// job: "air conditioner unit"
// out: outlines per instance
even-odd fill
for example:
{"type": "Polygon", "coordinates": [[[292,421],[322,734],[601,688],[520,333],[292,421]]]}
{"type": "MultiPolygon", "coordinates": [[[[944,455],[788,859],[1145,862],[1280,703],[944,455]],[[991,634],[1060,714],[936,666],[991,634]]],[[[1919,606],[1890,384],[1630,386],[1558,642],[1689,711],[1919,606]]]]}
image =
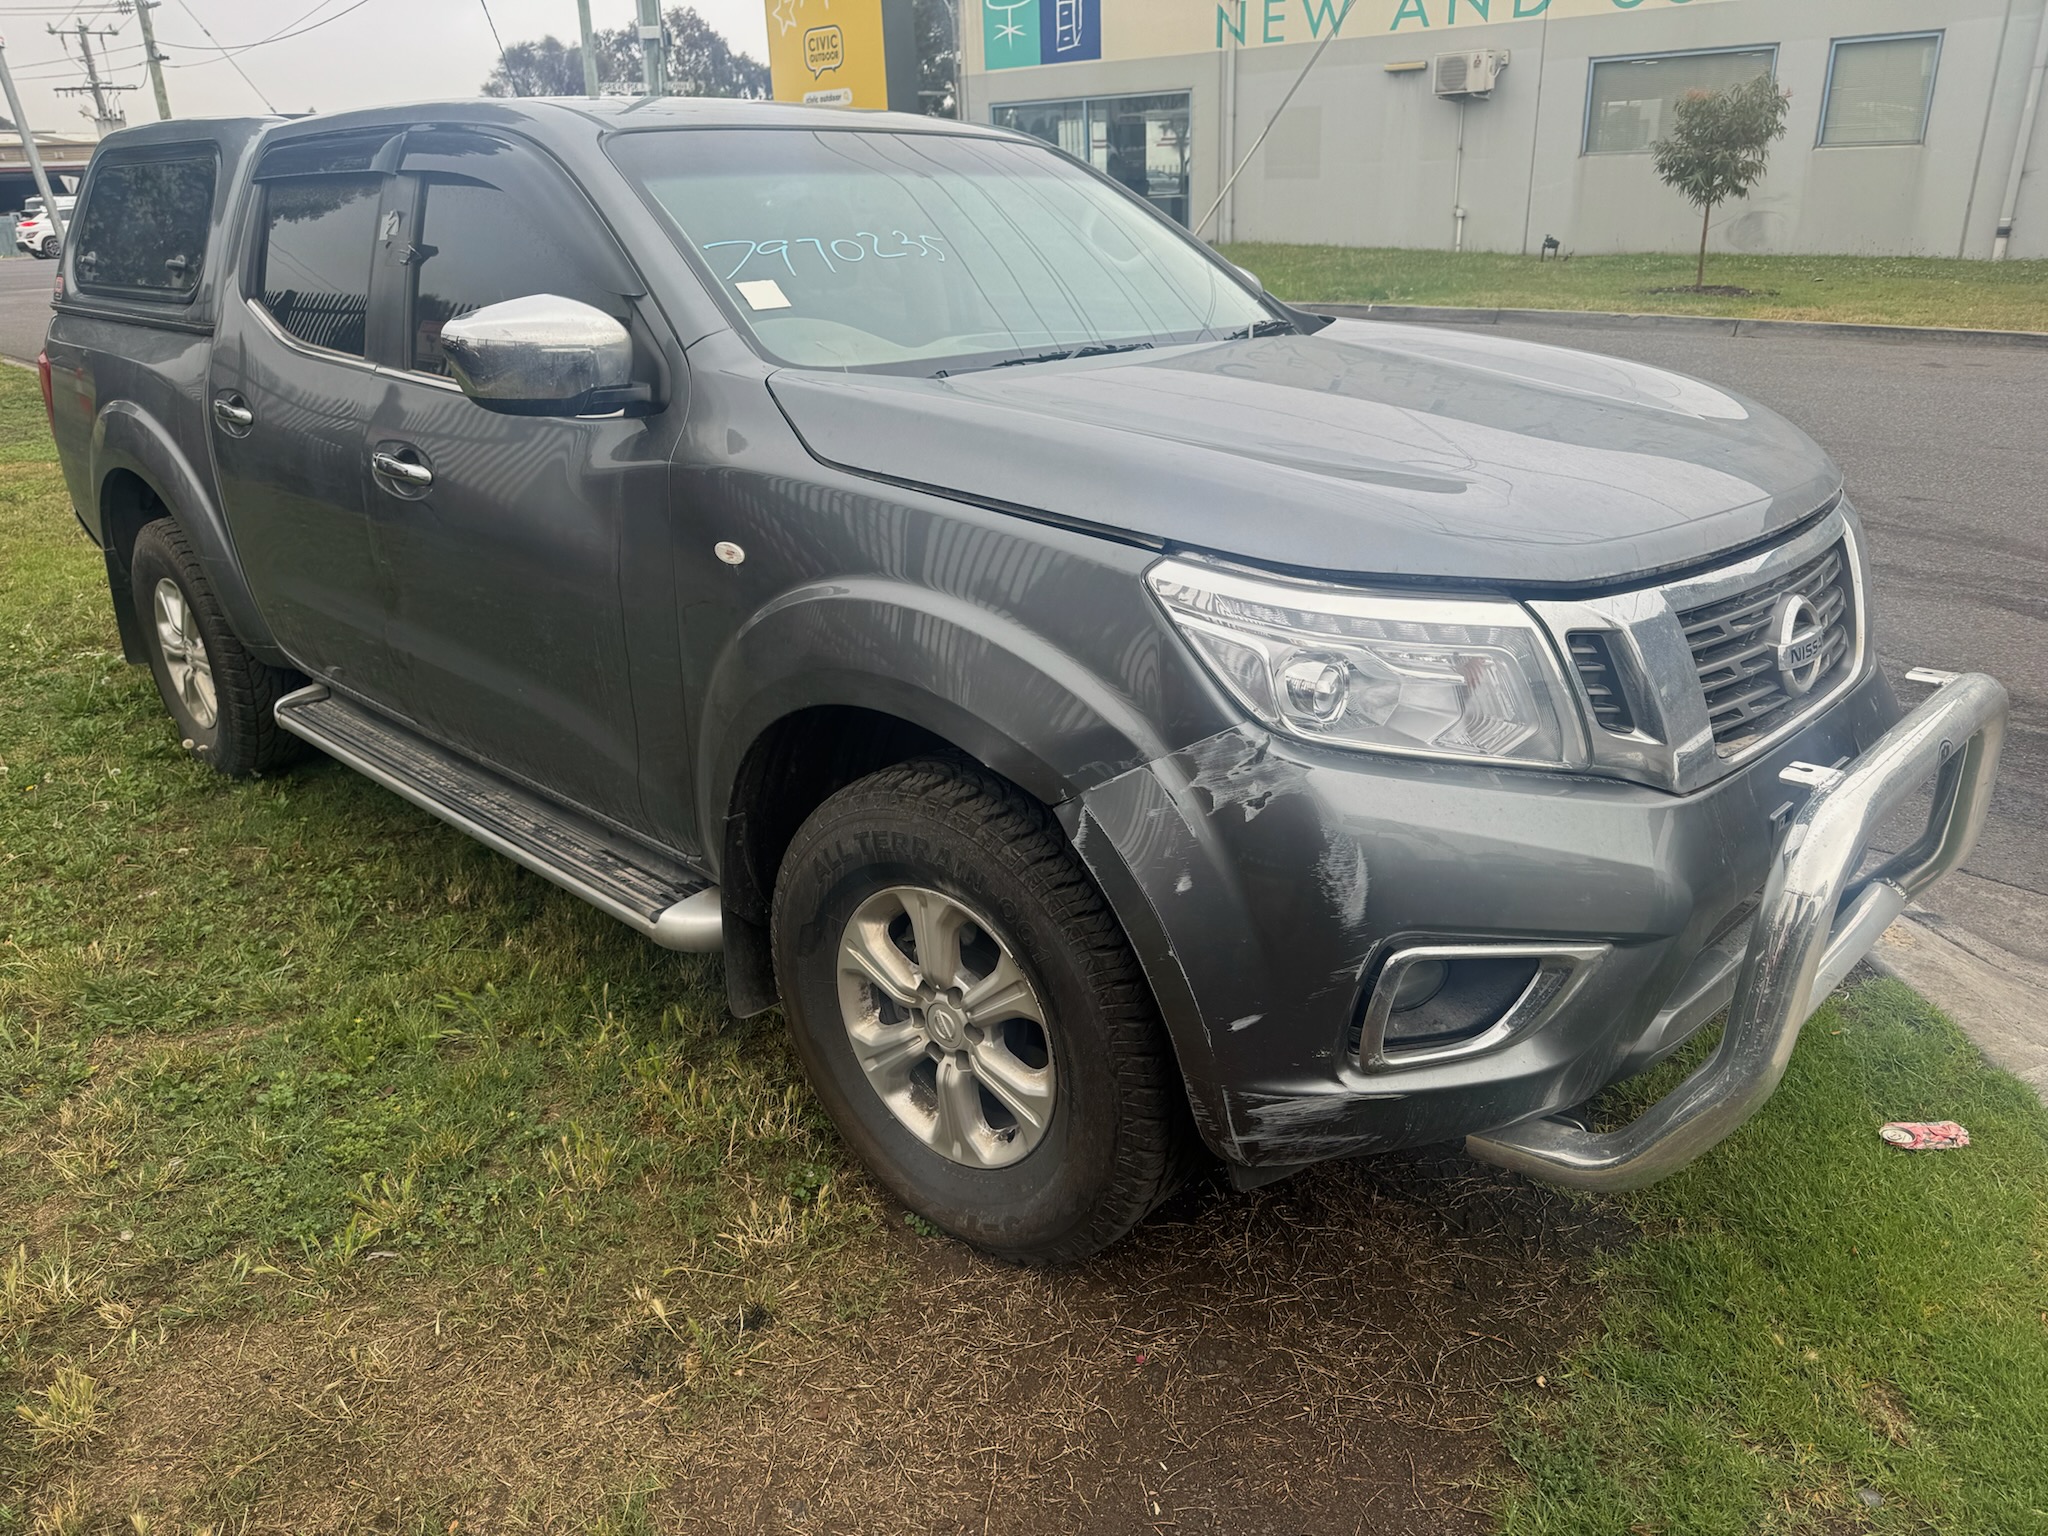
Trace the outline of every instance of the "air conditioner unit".
{"type": "Polygon", "coordinates": [[[1435,56],[1433,71],[1433,89],[1436,96],[1445,98],[1485,97],[1494,89],[1501,71],[1508,66],[1510,55],[1507,50],[1476,50],[1435,56]]]}

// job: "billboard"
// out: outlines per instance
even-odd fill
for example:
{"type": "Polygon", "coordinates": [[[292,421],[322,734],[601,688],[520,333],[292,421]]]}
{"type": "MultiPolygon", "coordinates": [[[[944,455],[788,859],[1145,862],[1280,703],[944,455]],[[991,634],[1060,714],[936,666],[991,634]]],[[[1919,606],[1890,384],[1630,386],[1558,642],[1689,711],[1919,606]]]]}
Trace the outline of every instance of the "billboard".
{"type": "Polygon", "coordinates": [[[909,0],[766,0],[772,93],[776,101],[881,110],[918,111],[915,40],[909,0]]]}
{"type": "Polygon", "coordinates": [[[1101,0],[982,0],[986,68],[993,69],[1100,59],[1102,55],[1101,0]]]}
{"type": "Polygon", "coordinates": [[[1467,31],[1505,22],[1572,18],[1608,14],[1643,14],[1713,0],[980,0],[983,69],[992,70],[1089,60],[1137,59],[1214,50],[1318,42],[1332,33],[1345,37],[1393,34],[1434,39],[1453,29],[1467,35],[1451,46],[1485,45],[1467,31]]]}

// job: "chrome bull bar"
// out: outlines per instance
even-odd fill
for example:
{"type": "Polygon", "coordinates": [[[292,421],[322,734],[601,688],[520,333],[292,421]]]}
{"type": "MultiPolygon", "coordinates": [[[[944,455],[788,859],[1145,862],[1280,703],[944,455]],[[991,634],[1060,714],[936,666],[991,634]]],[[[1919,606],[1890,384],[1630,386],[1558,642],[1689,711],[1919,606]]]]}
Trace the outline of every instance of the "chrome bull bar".
{"type": "Polygon", "coordinates": [[[1988,675],[1943,676],[1939,690],[1843,771],[1796,763],[1781,776],[1811,786],[1813,793],[1791,822],[1773,861],[1719,1043],[1711,1056],[1680,1085],[1624,1127],[1599,1133],[1557,1118],[1535,1119],[1467,1139],[1474,1157],[1553,1183],[1594,1190],[1628,1189],[1650,1183],[1694,1160],[1736,1130],[1777,1089],[1803,1024],[1914,896],[1969,857],[1987,816],[2007,715],[2007,692],[1988,675]],[[1914,844],[1866,875],[1857,875],[1871,837],[1884,820],[1932,778],[1933,804],[1926,830],[1914,844]]]}

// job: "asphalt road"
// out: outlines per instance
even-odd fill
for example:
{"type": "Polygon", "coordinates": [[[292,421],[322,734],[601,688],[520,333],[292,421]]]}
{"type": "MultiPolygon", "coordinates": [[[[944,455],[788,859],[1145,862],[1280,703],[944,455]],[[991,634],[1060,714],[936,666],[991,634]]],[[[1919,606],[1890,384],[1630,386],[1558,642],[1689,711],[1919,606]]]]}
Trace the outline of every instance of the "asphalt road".
{"type": "Polygon", "coordinates": [[[49,301],[58,268],[55,263],[16,253],[0,260],[0,356],[20,361],[33,362],[40,350],[49,317],[49,301]]]}
{"type": "MultiPolygon", "coordinates": [[[[2034,960],[2048,962],[2048,435],[2041,412],[2048,397],[2048,350],[1767,336],[1736,338],[1648,330],[1544,327],[1484,329],[1621,356],[1698,375],[1774,407],[1814,435],[1836,458],[1871,534],[1879,656],[1905,699],[1918,699],[1925,691],[1903,680],[1911,666],[1990,671],[2012,692],[2013,712],[1993,817],[1969,866],[1922,901],[1933,914],[2034,960]]],[[[0,261],[0,356],[33,361],[47,323],[53,264],[18,256],[0,261]]]]}

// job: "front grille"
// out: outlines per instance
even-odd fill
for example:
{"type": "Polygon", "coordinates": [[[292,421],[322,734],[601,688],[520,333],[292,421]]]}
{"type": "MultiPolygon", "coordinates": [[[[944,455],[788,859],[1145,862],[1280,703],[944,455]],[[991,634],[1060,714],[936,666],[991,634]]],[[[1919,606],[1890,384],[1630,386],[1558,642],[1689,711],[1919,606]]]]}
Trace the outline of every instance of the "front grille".
{"type": "Polygon", "coordinates": [[[1855,654],[1858,622],[1846,545],[1838,543],[1808,562],[1772,577],[1743,592],[1678,614],[1696,667],[1720,756],[1733,756],[1791,719],[1793,707],[1816,701],[1831,692],[1855,654]],[[1823,633],[1820,664],[1812,687],[1802,696],[1789,691],[1778,669],[1771,623],[1782,597],[1796,591],[1814,605],[1823,633]]]}
{"type": "Polygon", "coordinates": [[[1568,635],[1567,642],[1572,661],[1585,690],[1597,723],[1605,729],[1620,734],[1627,734],[1635,729],[1633,712],[1619,675],[1608,636],[1601,631],[1575,631],[1568,635]]]}

